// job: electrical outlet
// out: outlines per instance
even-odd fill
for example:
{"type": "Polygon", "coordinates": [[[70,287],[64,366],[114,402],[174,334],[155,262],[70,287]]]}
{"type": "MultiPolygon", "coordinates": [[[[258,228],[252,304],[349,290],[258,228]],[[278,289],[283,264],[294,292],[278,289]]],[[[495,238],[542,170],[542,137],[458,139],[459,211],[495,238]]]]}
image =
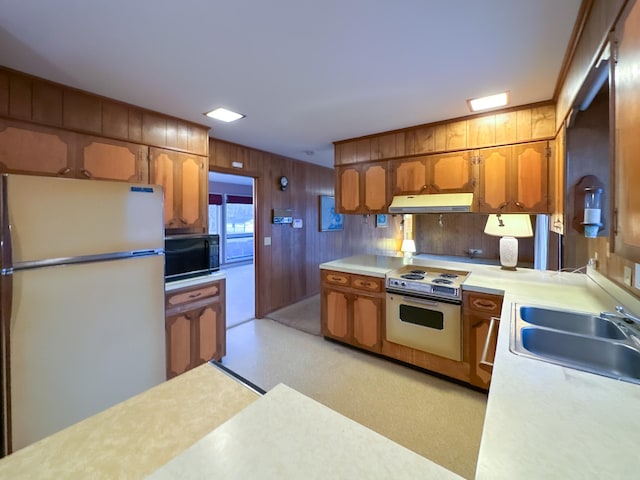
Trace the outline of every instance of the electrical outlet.
{"type": "Polygon", "coordinates": [[[635,264],[634,282],[634,286],[636,289],[640,289],[640,264],[638,263],[635,264]]]}
{"type": "Polygon", "coordinates": [[[623,283],[628,286],[630,287],[631,285],[632,269],[628,266],[624,266],[623,283]]]}

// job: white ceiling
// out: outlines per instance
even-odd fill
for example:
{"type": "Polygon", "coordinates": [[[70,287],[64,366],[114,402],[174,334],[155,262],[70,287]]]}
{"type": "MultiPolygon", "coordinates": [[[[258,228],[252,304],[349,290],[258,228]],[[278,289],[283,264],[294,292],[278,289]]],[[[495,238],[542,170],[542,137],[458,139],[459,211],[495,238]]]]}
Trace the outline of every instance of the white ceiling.
{"type": "Polygon", "coordinates": [[[274,0],[270,1],[160,0],[0,0],[0,64],[8,67],[105,96],[210,126],[210,136],[326,166],[333,165],[333,141],[467,115],[466,99],[510,89],[513,106],[551,99],[563,58],[580,5],[580,0],[274,0]],[[209,119],[201,114],[219,105],[244,113],[247,117],[229,125],[209,119]]]}

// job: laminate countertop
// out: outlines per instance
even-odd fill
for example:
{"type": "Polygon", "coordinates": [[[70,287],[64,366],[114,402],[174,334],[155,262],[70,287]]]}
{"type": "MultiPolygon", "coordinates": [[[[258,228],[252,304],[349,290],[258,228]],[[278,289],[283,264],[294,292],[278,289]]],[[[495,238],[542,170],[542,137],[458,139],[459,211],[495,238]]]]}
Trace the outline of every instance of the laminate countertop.
{"type": "Polygon", "coordinates": [[[281,480],[333,478],[402,479],[428,478],[438,480],[461,480],[459,476],[303,395],[281,384],[262,397],[219,369],[207,363],[10,455],[0,460],[0,479],[50,479],[89,478],[93,479],[136,478],[172,479],[177,478],[266,479],[281,480]]]}
{"type": "Polygon", "coordinates": [[[260,398],[258,394],[208,364],[204,364],[37,442],[0,459],[0,478],[5,479],[110,479],[143,478],[179,454],[243,409],[260,398]]]}
{"type": "MultiPolygon", "coordinates": [[[[517,307],[522,304],[589,312],[614,311],[616,305],[622,304],[631,312],[640,312],[640,301],[589,267],[586,274],[525,269],[506,271],[497,266],[454,261],[435,256],[422,255],[413,259],[413,264],[471,271],[462,286],[463,290],[500,294],[504,294],[495,360],[476,473],[476,479],[529,479],[552,478],[571,479],[638,478],[637,456],[640,443],[640,417],[637,413],[640,402],[640,385],[625,382],[516,355],[508,349],[517,307]]],[[[357,266],[360,256],[324,263],[320,268],[364,275],[383,276],[379,266],[383,261],[372,255],[357,266]]],[[[398,256],[391,262],[404,262],[398,256]]]]}

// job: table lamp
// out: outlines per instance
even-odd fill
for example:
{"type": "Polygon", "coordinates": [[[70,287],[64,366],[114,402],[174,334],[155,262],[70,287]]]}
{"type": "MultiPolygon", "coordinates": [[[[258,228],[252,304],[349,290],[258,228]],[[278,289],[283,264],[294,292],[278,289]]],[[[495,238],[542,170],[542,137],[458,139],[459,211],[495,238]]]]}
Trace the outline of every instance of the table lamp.
{"type": "Polygon", "coordinates": [[[500,258],[501,268],[507,270],[516,270],[518,254],[518,242],[517,237],[533,237],[533,232],[529,214],[492,214],[488,217],[484,232],[485,234],[502,237],[500,240],[500,258]]]}
{"type": "Polygon", "coordinates": [[[413,256],[411,255],[416,252],[416,248],[415,241],[412,239],[404,239],[401,246],[401,251],[402,251],[405,258],[409,259],[413,256]]]}

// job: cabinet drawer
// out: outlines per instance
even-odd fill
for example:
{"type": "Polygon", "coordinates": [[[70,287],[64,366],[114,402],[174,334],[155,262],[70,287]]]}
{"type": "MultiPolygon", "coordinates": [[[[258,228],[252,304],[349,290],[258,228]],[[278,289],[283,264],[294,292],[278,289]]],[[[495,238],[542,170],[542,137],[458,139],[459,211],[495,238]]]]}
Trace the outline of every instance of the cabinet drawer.
{"type": "Polygon", "coordinates": [[[469,293],[464,293],[464,308],[489,315],[499,316],[501,312],[503,297],[498,295],[483,294],[479,293],[467,292],[469,293]]]}
{"type": "Polygon", "coordinates": [[[371,292],[382,292],[384,288],[383,282],[384,283],[383,279],[378,278],[374,277],[358,276],[353,275],[352,278],[352,286],[355,288],[371,292]]]}
{"type": "Polygon", "coordinates": [[[323,278],[325,283],[344,286],[349,286],[350,282],[350,275],[346,273],[336,272],[330,271],[332,272],[323,272],[323,278]]]}
{"type": "Polygon", "coordinates": [[[214,297],[220,294],[220,284],[216,282],[184,289],[167,294],[167,308],[173,307],[184,304],[201,300],[205,298],[209,298],[214,297]]]}

